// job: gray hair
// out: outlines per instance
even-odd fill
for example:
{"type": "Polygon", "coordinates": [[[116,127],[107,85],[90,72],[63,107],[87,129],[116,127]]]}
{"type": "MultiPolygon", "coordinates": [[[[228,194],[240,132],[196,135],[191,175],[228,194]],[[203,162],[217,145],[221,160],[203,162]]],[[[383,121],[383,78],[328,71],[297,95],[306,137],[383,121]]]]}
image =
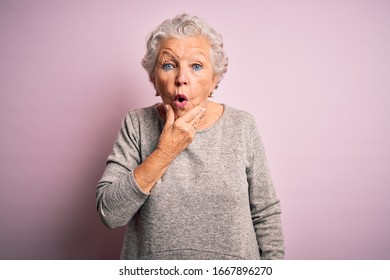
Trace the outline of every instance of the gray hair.
{"type": "Polygon", "coordinates": [[[223,48],[222,36],[213,29],[203,20],[197,17],[186,14],[180,14],[172,19],[168,19],[163,22],[152,32],[146,37],[146,53],[141,63],[144,68],[148,73],[150,80],[152,80],[157,60],[160,44],[165,40],[171,38],[181,38],[187,36],[189,37],[199,35],[206,37],[209,41],[211,49],[210,52],[210,59],[213,66],[214,75],[219,75],[219,79],[216,88],[223,77],[223,74],[227,72],[228,59],[223,48]]]}

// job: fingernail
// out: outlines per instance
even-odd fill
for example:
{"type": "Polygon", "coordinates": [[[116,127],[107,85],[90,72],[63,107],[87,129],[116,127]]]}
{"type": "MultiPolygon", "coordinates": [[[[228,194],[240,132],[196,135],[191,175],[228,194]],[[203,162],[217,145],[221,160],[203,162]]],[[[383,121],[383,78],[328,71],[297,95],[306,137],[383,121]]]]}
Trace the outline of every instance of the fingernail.
{"type": "Polygon", "coordinates": [[[170,107],[167,103],[165,106],[166,110],[167,111],[168,111],[170,107]]]}

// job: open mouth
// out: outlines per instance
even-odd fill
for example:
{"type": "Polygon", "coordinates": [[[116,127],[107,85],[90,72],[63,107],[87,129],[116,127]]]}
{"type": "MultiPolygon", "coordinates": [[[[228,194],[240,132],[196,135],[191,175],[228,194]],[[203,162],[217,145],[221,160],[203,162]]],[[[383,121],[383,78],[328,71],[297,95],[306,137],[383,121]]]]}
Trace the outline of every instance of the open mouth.
{"type": "Polygon", "coordinates": [[[181,94],[177,94],[174,99],[173,101],[174,101],[173,103],[176,107],[181,109],[185,107],[187,103],[188,99],[186,96],[187,95],[181,94]]]}
{"type": "Polygon", "coordinates": [[[175,97],[174,101],[177,101],[181,103],[181,102],[188,101],[188,97],[187,99],[186,95],[182,94],[177,94],[175,97]]]}

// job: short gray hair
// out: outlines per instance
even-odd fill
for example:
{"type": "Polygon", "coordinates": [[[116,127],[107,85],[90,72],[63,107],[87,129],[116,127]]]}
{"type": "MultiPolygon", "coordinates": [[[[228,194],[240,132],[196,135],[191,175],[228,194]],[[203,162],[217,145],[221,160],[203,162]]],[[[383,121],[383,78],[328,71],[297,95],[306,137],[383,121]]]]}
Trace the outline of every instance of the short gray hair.
{"type": "Polygon", "coordinates": [[[153,31],[146,37],[146,53],[142,61],[142,65],[148,73],[150,80],[152,80],[157,60],[160,44],[165,40],[171,38],[180,38],[201,35],[208,39],[211,47],[210,54],[210,58],[214,71],[214,75],[219,75],[219,80],[216,85],[222,80],[223,76],[227,71],[228,59],[223,48],[222,36],[212,28],[203,20],[195,16],[187,14],[180,14],[172,19],[168,19],[163,22],[153,31]]]}

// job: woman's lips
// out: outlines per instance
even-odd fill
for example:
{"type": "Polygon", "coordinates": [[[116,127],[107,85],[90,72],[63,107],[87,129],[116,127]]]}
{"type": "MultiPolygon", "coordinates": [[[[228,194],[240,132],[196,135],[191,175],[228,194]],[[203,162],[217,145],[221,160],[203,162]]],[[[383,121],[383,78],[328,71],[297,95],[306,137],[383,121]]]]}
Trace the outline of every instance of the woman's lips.
{"type": "Polygon", "coordinates": [[[173,103],[177,108],[182,109],[187,105],[188,99],[186,96],[187,95],[181,94],[177,94],[174,99],[173,102],[173,103]]]}

